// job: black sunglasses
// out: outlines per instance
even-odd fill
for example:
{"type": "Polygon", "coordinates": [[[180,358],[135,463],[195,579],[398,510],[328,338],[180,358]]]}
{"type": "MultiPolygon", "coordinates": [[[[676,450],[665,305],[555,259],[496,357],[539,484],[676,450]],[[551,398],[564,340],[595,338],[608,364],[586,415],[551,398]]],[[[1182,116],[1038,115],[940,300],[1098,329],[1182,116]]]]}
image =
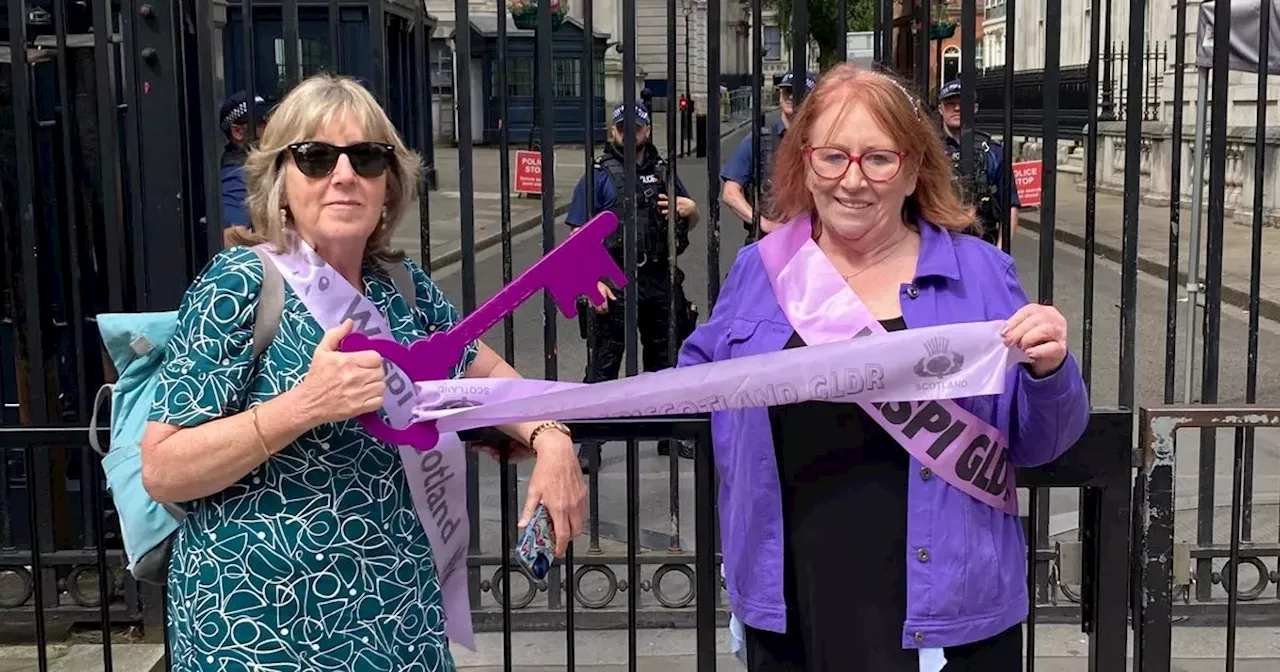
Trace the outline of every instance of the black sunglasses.
{"type": "Polygon", "coordinates": [[[325,177],[333,171],[341,154],[347,155],[356,174],[365,178],[376,178],[387,171],[395,152],[394,146],[386,143],[372,142],[364,142],[342,147],[318,141],[305,141],[289,145],[288,148],[299,170],[306,176],[313,179],[325,177]]]}

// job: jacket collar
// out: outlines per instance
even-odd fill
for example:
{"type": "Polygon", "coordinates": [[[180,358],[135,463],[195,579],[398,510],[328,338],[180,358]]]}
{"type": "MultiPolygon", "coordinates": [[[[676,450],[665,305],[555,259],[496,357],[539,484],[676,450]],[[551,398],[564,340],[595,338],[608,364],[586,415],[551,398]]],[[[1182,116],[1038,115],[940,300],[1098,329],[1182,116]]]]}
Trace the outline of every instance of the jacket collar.
{"type": "Polygon", "coordinates": [[[951,280],[960,280],[959,264],[952,233],[937,225],[920,218],[917,223],[921,238],[920,250],[915,277],[916,280],[931,277],[941,277],[951,280]]]}

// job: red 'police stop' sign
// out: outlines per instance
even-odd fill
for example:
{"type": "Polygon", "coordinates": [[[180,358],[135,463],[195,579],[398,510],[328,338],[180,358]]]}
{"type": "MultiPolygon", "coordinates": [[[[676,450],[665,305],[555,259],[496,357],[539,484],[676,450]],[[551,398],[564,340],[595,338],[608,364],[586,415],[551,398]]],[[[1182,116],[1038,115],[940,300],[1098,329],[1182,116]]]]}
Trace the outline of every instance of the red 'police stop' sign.
{"type": "Polygon", "coordinates": [[[1014,181],[1021,207],[1032,207],[1041,205],[1042,191],[1042,162],[1038,160],[1017,162],[1012,165],[1014,181]]]}
{"type": "Polygon", "coordinates": [[[516,155],[515,178],[514,190],[518,193],[527,194],[541,194],[542,188],[541,171],[542,173],[541,153],[537,151],[517,150],[516,155]]]}

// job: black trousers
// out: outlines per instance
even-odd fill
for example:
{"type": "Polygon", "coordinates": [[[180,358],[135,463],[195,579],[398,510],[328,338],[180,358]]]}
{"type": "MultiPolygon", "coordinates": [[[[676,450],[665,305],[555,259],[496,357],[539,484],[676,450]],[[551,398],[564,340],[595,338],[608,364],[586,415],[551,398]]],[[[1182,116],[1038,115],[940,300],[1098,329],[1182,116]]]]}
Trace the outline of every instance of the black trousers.
{"type": "MultiPolygon", "coordinates": [[[[637,305],[639,341],[642,348],[642,362],[645,373],[670,367],[670,356],[692,332],[696,323],[696,315],[683,290],[683,272],[677,269],[675,286],[671,287],[667,266],[642,266],[637,273],[637,305]],[[671,344],[668,337],[669,305],[672,294],[675,294],[677,342],[671,344]]],[[[594,315],[591,339],[593,348],[587,364],[584,382],[597,382],[618,379],[625,354],[626,333],[624,297],[622,291],[615,291],[618,300],[610,302],[607,312],[594,315]]]]}

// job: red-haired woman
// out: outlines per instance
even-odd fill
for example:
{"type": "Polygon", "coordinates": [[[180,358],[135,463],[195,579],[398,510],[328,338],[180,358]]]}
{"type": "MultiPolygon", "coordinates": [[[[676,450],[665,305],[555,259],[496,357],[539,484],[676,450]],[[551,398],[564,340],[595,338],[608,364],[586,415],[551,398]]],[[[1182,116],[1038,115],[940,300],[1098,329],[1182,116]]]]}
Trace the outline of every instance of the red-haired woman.
{"type": "MultiPolygon", "coordinates": [[[[774,168],[773,214],[784,226],[739,253],[711,316],[682,346],[680,365],[735,358],[884,331],[978,321],[1005,320],[1005,343],[1024,351],[1030,362],[1010,368],[1004,394],[933,402],[867,405],[824,402],[717,412],[712,416],[726,582],[734,614],[745,623],[749,669],[888,672],[929,669],[1002,671],[1018,670],[1028,601],[1025,583],[1025,543],[1017,515],[1012,469],[1054,461],[1080,437],[1089,418],[1090,404],[1076,362],[1067,349],[1067,325],[1055,308],[1028,303],[1011,258],[978,238],[958,233],[972,224],[974,215],[956,198],[941,146],[920,106],[899,82],[877,73],[841,64],[820,78],[779,149],[774,168]],[[935,457],[959,455],[946,470],[935,457]]],[[[960,366],[940,341],[933,352],[903,353],[920,360],[919,375],[944,379],[960,366]]]]}

